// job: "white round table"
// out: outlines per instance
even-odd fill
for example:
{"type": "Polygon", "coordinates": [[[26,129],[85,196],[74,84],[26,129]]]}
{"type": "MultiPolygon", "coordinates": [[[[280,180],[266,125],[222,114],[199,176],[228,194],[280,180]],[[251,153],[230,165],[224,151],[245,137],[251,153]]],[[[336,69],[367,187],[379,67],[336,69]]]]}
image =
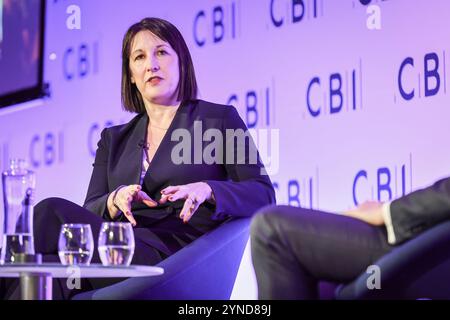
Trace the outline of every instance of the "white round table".
{"type": "Polygon", "coordinates": [[[143,265],[117,266],[104,266],[100,264],[80,265],[65,265],[53,263],[43,263],[41,264],[10,264],[0,265],[0,277],[6,278],[16,277],[20,277],[21,287],[21,298],[24,300],[52,300],[52,278],[59,278],[78,279],[85,278],[121,278],[138,277],[162,275],[164,272],[163,268],[143,265]]]}

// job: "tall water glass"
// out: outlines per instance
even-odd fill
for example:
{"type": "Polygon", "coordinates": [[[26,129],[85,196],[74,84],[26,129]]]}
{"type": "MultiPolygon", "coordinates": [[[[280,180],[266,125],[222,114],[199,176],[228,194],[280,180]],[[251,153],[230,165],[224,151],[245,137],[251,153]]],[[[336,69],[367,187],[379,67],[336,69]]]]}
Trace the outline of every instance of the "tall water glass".
{"type": "Polygon", "coordinates": [[[0,242],[1,251],[0,256],[0,264],[7,263],[15,263],[14,255],[17,254],[35,255],[33,235],[33,197],[35,186],[35,173],[29,169],[25,160],[21,159],[11,159],[9,169],[2,172],[2,180],[4,207],[3,226],[0,230],[2,238],[0,242]]]}

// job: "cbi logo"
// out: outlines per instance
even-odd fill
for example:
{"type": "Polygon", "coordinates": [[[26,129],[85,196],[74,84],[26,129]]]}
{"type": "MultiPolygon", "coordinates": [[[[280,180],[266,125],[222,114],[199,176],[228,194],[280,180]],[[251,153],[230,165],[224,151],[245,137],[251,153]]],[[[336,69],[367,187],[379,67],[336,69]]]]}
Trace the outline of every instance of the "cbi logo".
{"type": "Polygon", "coordinates": [[[270,19],[271,23],[274,27],[279,28],[289,24],[296,24],[306,20],[314,20],[323,15],[323,0],[270,0],[270,19]]]}
{"type": "Polygon", "coordinates": [[[250,89],[241,91],[238,93],[232,93],[227,100],[225,104],[237,106],[243,106],[245,110],[245,120],[246,124],[249,129],[264,126],[270,126],[273,122],[275,108],[274,97],[275,85],[273,79],[270,85],[263,86],[257,89],[250,89]]]}
{"type": "Polygon", "coordinates": [[[239,11],[240,5],[240,0],[235,1],[230,1],[223,5],[218,5],[206,10],[201,10],[196,13],[193,23],[193,36],[195,44],[199,47],[203,47],[208,44],[217,44],[229,39],[235,39],[239,37],[240,29],[239,11]]]}
{"type": "MultiPolygon", "coordinates": [[[[408,101],[419,98],[425,98],[435,96],[446,92],[445,83],[446,85],[445,62],[445,51],[443,51],[441,55],[436,52],[428,52],[422,57],[413,57],[409,56],[403,59],[403,60],[400,64],[397,75],[397,80],[398,92],[401,99],[405,101],[408,101]]],[[[397,102],[397,95],[394,95],[394,103],[397,102]]]]}
{"type": "Polygon", "coordinates": [[[318,169],[316,169],[316,173],[301,179],[292,178],[287,181],[282,183],[273,181],[273,186],[276,192],[277,196],[277,203],[280,204],[284,203],[288,205],[300,207],[314,209],[319,207],[318,194],[319,177],[318,173],[318,169]]]}
{"type": "Polygon", "coordinates": [[[353,180],[352,191],[353,205],[356,206],[367,200],[389,201],[405,195],[412,191],[412,154],[409,155],[409,160],[399,164],[394,164],[382,166],[370,170],[362,169],[357,172],[353,180]]]}
{"type": "MultiPolygon", "coordinates": [[[[342,112],[351,112],[362,108],[362,63],[360,59],[358,66],[353,68],[338,72],[333,72],[327,75],[319,76],[313,76],[308,83],[306,90],[306,114],[313,118],[316,118],[324,114],[330,114],[328,115],[338,114],[342,112]]],[[[304,112],[303,118],[307,117],[304,112]]]]}
{"type": "MultiPolygon", "coordinates": [[[[99,41],[93,41],[89,43],[83,42],[76,45],[68,46],[64,51],[62,55],[62,72],[66,81],[72,81],[76,79],[82,79],[86,78],[90,75],[99,73],[99,41]]],[[[80,5],[69,4],[64,13],[66,15],[65,26],[71,33],[74,30],[81,30],[82,21],[82,13],[80,5]]],[[[62,4],[69,2],[66,0],[53,0],[54,5],[62,4]]],[[[56,59],[56,55],[52,54],[50,57],[51,61],[56,59]]]]}
{"type": "Polygon", "coordinates": [[[32,136],[29,146],[29,156],[30,162],[33,168],[38,168],[44,165],[48,167],[56,164],[57,163],[63,163],[65,150],[64,145],[64,134],[63,130],[58,132],[48,132],[44,134],[36,134],[32,136]]]}
{"type": "Polygon", "coordinates": [[[76,46],[70,46],[64,51],[62,63],[63,63],[63,73],[64,77],[68,82],[77,78],[82,79],[87,77],[91,74],[97,74],[99,71],[99,43],[100,42],[96,41],[90,44],[88,43],[81,43],[76,46]]]}

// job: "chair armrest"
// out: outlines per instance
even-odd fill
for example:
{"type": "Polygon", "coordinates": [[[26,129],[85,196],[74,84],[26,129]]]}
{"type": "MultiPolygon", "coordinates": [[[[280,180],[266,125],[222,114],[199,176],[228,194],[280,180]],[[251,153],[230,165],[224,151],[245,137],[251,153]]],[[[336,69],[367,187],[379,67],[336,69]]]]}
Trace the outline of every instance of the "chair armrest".
{"type": "Polygon", "coordinates": [[[379,259],[373,264],[380,267],[381,290],[373,289],[368,289],[367,280],[373,274],[364,272],[351,283],[339,286],[336,290],[336,299],[389,299],[403,297],[407,294],[408,288],[412,287],[415,282],[431,270],[438,267],[442,264],[450,261],[450,221],[447,221],[431,228],[416,237],[403,244],[396,247],[390,252],[379,259]]]}
{"type": "Polygon", "coordinates": [[[172,300],[213,299],[229,299],[249,235],[250,218],[241,218],[228,221],[194,241],[171,256],[156,265],[164,269],[164,274],[160,276],[130,278],[107,287],[82,293],[74,296],[74,300],[93,299],[118,299],[122,300],[141,299],[168,299],[172,300]]]}

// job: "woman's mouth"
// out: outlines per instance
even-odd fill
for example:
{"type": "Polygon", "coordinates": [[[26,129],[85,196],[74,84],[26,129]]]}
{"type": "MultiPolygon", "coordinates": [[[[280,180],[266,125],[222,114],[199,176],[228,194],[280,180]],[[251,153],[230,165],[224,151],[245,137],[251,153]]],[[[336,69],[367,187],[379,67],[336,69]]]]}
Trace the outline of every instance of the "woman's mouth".
{"type": "Polygon", "coordinates": [[[163,79],[159,77],[155,76],[157,77],[153,77],[149,78],[150,79],[146,82],[148,82],[152,85],[158,85],[163,79]]]}

